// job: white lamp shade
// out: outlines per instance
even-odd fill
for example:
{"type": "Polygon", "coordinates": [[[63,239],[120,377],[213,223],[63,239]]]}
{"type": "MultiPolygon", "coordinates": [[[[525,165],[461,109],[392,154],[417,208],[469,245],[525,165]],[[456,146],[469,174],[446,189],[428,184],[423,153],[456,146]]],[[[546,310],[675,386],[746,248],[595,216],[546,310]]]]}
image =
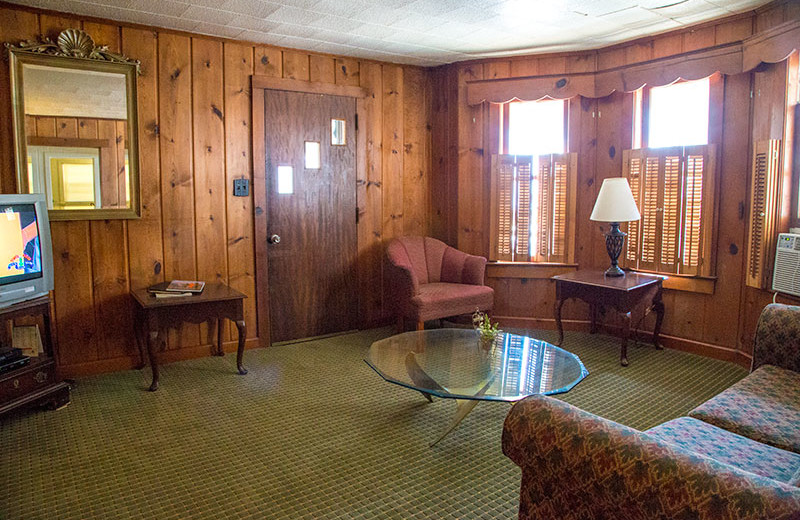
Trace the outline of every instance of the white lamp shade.
{"type": "Polygon", "coordinates": [[[625,222],[639,220],[640,214],[635,202],[629,185],[627,179],[621,177],[617,178],[608,178],[604,180],[597,198],[590,220],[602,222],[625,222]]]}

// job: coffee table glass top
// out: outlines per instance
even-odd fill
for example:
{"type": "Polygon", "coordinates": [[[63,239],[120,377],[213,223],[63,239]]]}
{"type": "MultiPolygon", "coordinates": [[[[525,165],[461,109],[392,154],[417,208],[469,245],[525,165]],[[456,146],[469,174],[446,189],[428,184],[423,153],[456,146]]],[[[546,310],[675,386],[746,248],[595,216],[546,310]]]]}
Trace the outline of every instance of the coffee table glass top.
{"type": "Polygon", "coordinates": [[[434,329],[400,334],[372,343],[365,362],[387,381],[435,396],[447,398],[500,401],[515,401],[532,394],[552,395],[568,391],[589,374],[576,355],[541,340],[501,332],[492,348],[485,350],[480,347],[476,331],[469,329],[434,329]]]}

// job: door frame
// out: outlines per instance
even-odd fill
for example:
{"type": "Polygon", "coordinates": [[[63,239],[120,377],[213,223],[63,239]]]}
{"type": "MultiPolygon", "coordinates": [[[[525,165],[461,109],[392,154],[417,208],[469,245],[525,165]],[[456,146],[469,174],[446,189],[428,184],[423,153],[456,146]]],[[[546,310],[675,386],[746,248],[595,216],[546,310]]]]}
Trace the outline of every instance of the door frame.
{"type": "MultiPolygon", "coordinates": [[[[264,98],[267,90],[275,90],[356,98],[356,123],[359,112],[363,112],[362,107],[363,100],[369,94],[363,87],[321,83],[256,75],[251,75],[252,154],[253,180],[253,197],[255,256],[256,303],[258,336],[261,347],[271,346],[271,328],[269,308],[269,289],[266,218],[268,206],[266,175],[266,160],[265,137],[266,123],[264,119],[264,98]]],[[[366,156],[364,152],[366,144],[366,132],[356,130],[356,180],[363,179],[366,171],[366,156]]],[[[360,205],[357,186],[352,186],[356,193],[356,209],[360,205]]]]}

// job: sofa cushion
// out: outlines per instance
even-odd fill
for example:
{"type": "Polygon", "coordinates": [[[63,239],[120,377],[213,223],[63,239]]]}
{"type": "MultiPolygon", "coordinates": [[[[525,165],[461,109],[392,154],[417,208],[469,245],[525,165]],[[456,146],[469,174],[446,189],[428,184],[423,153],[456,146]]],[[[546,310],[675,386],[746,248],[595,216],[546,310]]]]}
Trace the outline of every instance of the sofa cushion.
{"type": "Polygon", "coordinates": [[[690,451],[739,468],[746,471],[782,482],[789,483],[800,468],[800,454],[763,444],[690,417],[681,417],[647,430],[647,434],[659,440],[676,445],[690,451]]]}
{"type": "Polygon", "coordinates": [[[770,365],[764,365],[732,386],[690,412],[690,416],[757,441],[800,454],[800,383],[800,373],[791,371],[770,365]]]}
{"type": "Polygon", "coordinates": [[[494,295],[493,289],[488,286],[446,283],[431,283],[419,285],[419,293],[410,301],[415,315],[422,321],[425,321],[443,316],[454,316],[473,313],[477,308],[484,310],[491,309],[493,305],[494,295]]]}

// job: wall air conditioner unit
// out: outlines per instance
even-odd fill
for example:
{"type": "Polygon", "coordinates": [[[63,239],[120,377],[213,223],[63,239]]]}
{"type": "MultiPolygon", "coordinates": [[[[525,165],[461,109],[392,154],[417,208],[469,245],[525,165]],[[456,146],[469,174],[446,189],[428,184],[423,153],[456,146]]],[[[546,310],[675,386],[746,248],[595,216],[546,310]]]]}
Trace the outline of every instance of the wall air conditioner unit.
{"type": "Polygon", "coordinates": [[[784,233],[780,233],[778,237],[777,244],[773,276],[772,289],[779,292],[793,295],[800,296],[800,234],[784,233]]]}

